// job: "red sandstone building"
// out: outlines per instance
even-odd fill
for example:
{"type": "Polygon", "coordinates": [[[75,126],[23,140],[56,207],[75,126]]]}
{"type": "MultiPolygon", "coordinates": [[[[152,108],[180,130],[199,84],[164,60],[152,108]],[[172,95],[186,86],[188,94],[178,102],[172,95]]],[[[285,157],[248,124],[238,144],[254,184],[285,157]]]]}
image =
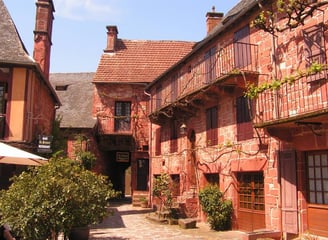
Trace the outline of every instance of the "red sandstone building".
{"type": "Polygon", "coordinates": [[[149,193],[149,157],[150,131],[148,115],[149,113],[149,96],[145,94],[144,89],[150,82],[169,67],[175,63],[191,50],[194,43],[181,41],[158,41],[136,40],[127,40],[118,38],[118,30],[116,26],[107,26],[107,45],[102,55],[96,72],[93,79],[94,89],[92,116],[96,120],[95,135],[96,141],[99,151],[96,170],[108,176],[116,190],[120,190],[123,194],[132,195],[134,199],[137,195],[149,193]]]}
{"type": "MultiPolygon", "coordinates": [[[[52,0],[40,0],[36,1],[36,22],[34,34],[34,48],[33,59],[26,50],[12,19],[7,9],[2,0],[0,0],[0,108],[0,141],[31,152],[37,152],[38,135],[50,135],[55,117],[55,108],[60,105],[59,100],[49,81],[49,71],[52,25],[54,8],[52,0]]],[[[20,167],[12,164],[0,164],[1,180],[1,187],[7,187],[9,183],[8,178],[16,171],[20,171],[20,167]]]]}
{"type": "Polygon", "coordinates": [[[327,5],[320,6],[323,1],[310,1],[311,6],[319,6],[300,24],[285,28],[288,20],[277,9],[273,1],[242,0],[224,16],[214,12],[208,14],[208,35],[177,63],[170,67],[147,86],[146,92],[150,94],[150,179],[167,172],[178,187],[174,192],[177,203],[184,209],[186,216],[204,218],[198,204],[198,191],[208,183],[218,184],[225,197],[232,200],[234,208],[233,228],[248,232],[252,232],[265,229],[287,239],[293,236],[308,233],[323,237],[328,237],[328,229],[325,220],[328,216],[328,119],[327,111],[328,97],[328,88],[326,71],[302,75],[313,64],[327,64],[327,5]],[[262,10],[273,10],[274,31],[259,29],[251,23],[262,10]],[[253,84],[258,93],[253,99],[245,97],[248,84],[253,84]]]}

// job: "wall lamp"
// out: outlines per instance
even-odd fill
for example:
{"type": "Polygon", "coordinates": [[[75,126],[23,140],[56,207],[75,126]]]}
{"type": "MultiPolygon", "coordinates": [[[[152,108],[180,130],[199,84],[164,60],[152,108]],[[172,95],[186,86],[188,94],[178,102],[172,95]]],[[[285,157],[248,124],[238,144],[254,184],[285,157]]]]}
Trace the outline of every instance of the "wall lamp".
{"type": "Polygon", "coordinates": [[[183,124],[180,126],[180,134],[183,135],[187,134],[187,127],[185,123],[181,123],[183,124]]]}

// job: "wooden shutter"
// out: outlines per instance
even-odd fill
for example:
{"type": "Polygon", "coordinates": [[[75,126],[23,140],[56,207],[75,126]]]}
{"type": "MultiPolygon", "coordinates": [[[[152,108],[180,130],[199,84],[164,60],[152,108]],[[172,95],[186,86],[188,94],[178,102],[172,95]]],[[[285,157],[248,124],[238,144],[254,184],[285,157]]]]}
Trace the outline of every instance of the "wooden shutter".
{"type": "Polygon", "coordinates": [[[250,30],[249,25],[247,25],[235,33],[234,34],[234,49],[235,67],[238,68],[243,68],[250,64],[251,62],[251,51],[249,43],[250,43],[250,30]]]}
{"type": "Polygon", "coordinates": [[[280,152],[280,157],[279,161],[280,165],[281,190],[282,206],[282,228],[283,232],[291,233],[296,234],[298,233],[297,208],[297,185],[296,164],[295,151],[290,150],[288,151],[284,151],[280,152]]]}

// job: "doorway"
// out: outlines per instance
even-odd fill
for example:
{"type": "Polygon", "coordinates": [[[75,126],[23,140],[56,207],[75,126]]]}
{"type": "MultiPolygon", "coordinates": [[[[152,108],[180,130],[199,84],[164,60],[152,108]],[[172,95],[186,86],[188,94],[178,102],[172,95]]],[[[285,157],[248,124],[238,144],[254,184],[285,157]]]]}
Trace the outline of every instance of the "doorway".
{"type": "Polygon", "coordinates": [[[137,190],[140,191],[148,191],[149,172],[149,159],[137,159],[137,190]]]}
{"type": "Polygon", "coordinates": [[[266,225],[265,224],[265,208],[264,181],[263,172],[239,172],[237,176],[239,187],[238,195],[239,199],[238,218],[238,229],[246,231],[253,231],[259,229],[264,229],[266,225]]]}

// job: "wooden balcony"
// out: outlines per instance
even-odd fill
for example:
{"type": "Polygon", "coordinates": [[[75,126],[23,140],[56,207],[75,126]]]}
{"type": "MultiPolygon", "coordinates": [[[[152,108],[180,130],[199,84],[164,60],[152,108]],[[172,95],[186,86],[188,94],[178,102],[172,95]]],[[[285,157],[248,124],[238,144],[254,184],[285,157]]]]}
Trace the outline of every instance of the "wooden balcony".
{"type": "Polygon", "coordinates": [[[313,123],[326,121],[324,116],[328,113],[328,87],[327,78],[323,78],[309,81],[309,77],[304,77],[291,84],[286,83],[276,90],[267,90],[259,94],[258,98],[256,100],[256,115],[254,121],[256,127],[267,127],[281,125],[285,125],[289,123],[298,123],[311,122],[313,123]]]}
{"type": "Polygon", "coordinates": [[[177,115],[193,113],[196,108],[208,101],[212,101],[218,98],[220,94],[235,93],[238,91],[239,95],[246,87],[246,82],[256,82],[258,78],[258,46],[253,44],[244,43],[240,42],[236,42],[218,50],[209,58],[204,57],[200,58],[201,60],[192,65],[189,65],[188,70],[179,69],[179,74],[168,74],[161,80],[156,89],[156,93],[151,104],[151,111],[150,118],[152,122],[159,123],[167,117],[172,117],[172,113],[177,115]]]}

